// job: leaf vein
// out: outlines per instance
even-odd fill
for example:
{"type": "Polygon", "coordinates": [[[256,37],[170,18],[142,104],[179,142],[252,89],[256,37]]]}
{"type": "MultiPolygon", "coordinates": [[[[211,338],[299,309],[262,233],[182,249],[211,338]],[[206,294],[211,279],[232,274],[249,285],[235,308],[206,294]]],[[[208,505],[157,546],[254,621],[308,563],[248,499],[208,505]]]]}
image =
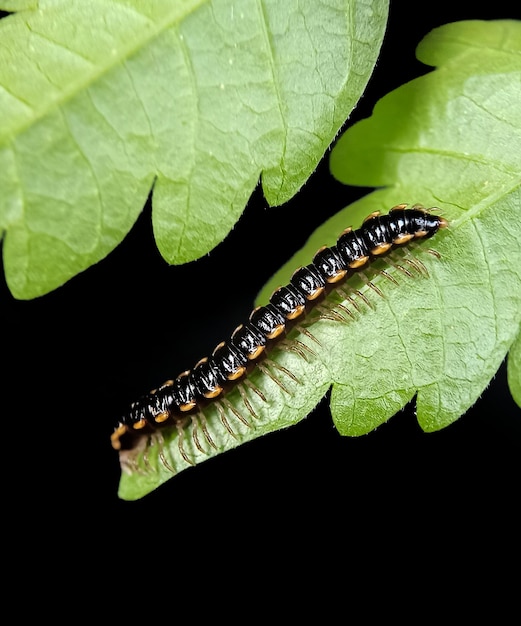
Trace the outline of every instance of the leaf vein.
{"type": "MultiPolygon", "coordinates": [[[[121,65],[123,60],[131,57],[164,33],[181,22],[178,10],[174,9],[164,17],[152,23],[154,27],[141,32],[144,33],[127,44],[121,46],[100,66],[89,61],[91,70],[87,75],[83,75],[76,81],[70,81],[66,86],[61,88],[58,94],[43,99],[43,107],[38,110],[31,106],[34,113],[32,118],[22,120],[15,126],[11,128],[9,134],[3,138],[7,143],[11,137],[21,134],[52,111],[62,107],[65,103],[90,86],[96,83],[100,78],[121,65]]],[[[184,20],[199,5],[188,10],[183,16],[184,20]]],[[[38,34],[43,37],[41,33],[34,32],[26,22],[27,27],[32,34],[38,34]]],[[[62,45],[62,48],[72,51],[62,45]]],[[[128,8],[126,4],[121,7],[128,8]]],[[[95,45],[95,37],[92,44],[95,45]]]]}
{"type": "Polygon", "coordinates": [[[472,220],[471,223],[477,239],[480,244],[483,256],[483,257],[487,262],[483,263],[484,270],[487,274],[487,282],[492,300],[495,314],[493,317],[494,319],[494,324],[495,340],[497,341],[499,336],[498,321],[497,323],[499,311],[495,290],[490,268],[490,263],[488,260],[486,251],[487,247],[480,232],[476,224],[476,220],[472,220]]]}
{"type": "Polygon", "coordinates": [[[287,150],[287,129],[282,108],[282,103],[283,99],[275,67],[275,50],[269,34],[270,30],[268,27],[268,20],[263,0],[257,0],[257,4],[260,16],[260,22],[262,29],[262,34],[268,54],[267,54],[269,66],[269,70],[272,77],[272,82],[276,101],[280,119],[282,134],[282,141],[280,161],[282,168],[282,175],[280,179],[279,193],[283,187],[286,176],[283,165],[285,161],[287,150]]]}
{"type": "MultiPolygon", "coordinates": [[[[196,77],[189,49],[186,44],[184,36],[176,28],[175,32],[185,66],[190,86],[190,91],[192,95],[194,115],[190,117],[191,122],[190,127],[191,132],[189,133],[191,144],[187,151],[191,161],[188,165],[186,177],[186,185],[187,193],[185,207],[188,214],[190,210],[191,195],[195,166],[196,136],[200,129],[200,120],[201,116],[196,77]]],[[[177,256],[181,255],[184,247],[183,244],[189,221],[188,217],[185,213],[184,219],[180,219],[181,226],[176,253],[177,256]]]]}
{"type": "Polygon", "coordinates": [[[474,155],[448,150],[444,150],[437,148],[415,147],[400,148],[395,146],[388,146],[384,148],[388,153],[407,154],[428,154],[455,159],[459,161],[463,160],[485,166],[486,167],[491,167],[502,173],[512,176],[517,176],[520,174],[516,170],[509,168],[506,165],[499,162],[485,159],[481,159],[474,155]]]}

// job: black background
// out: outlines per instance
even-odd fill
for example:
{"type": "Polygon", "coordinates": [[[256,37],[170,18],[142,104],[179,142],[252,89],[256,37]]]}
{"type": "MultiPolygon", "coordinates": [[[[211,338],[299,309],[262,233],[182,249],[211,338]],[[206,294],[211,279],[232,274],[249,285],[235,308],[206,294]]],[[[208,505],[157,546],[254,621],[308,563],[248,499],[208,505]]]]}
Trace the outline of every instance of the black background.
{"type": "MultiPolygon", "coordinates": [[[[118,500],[119,461],[108,440],[115,420],[131,399],[191,365],[248,316],[257,292],[280,265],[301,245],[320,222],[370,190],[344,187],[330,176],[326,157],[315,173],[293,200],[283,207],[269,208],[257,188],[237,226],[220,246],[205,258],[183,267],[168,267],[157,252],[152,233],[149,203],[125,241],[108,257],[51,294],[33,301],[14,301],[1,274],[0,296],[4,333],[3,350],[4,501],[13,530],[24,526],[24,545],[37,555],[69,552],[74,560],[81,551],[83,564],[93,554],[114,576],[114,594],[127,576],[120,570],[121,558],[145,553],[150,572],[167,544],[172,578],[226,560],[260,563],[285,561],[291,549],[303,559],[377,543],[380,551],[415,546],[419,556],[426,547],[453,539],[469,547],[476,532],[481,549],[503,538],[510,547],[518,544],[513,529],[518,525],[519,457],[521,450],[521,416],[508,391],[503,367],[477,404],[453,426],[435,434],[423,434],[410,406],[372,434],[358,439],[341,438],[335,430],[325,401],[300,425],[257,440],[186,471],[140,501],[128,503],[118,500]],[[491,541],[489,519],[496,522],[491,541]]],[[[369,115],[377,99],[392,89],[430,70],[414,59],[415,46],[431,28],[460,19],[518,17],[510,2],[498,2],[486,9],[473,2],[391,3],[389,25],[379,62],[367,90],[348,124],[369,115]]],[[[153,578],[137,566],[128,575],[139,588],[145,579],[152,586],[153,578]]]]}

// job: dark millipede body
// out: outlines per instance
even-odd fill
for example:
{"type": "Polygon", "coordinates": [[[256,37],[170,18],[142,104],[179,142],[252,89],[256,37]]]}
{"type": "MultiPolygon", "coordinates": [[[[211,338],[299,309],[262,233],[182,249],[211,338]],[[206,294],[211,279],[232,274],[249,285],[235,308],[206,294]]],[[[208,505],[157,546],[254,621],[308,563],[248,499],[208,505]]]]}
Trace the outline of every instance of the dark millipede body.
{"type": "MultiPolygon", "coordinates": [[[[355,230],[348,228],[342,233],[334,246],[321,248],[314,257],[312,263],[294,271],[289,284],[274,291],[267,305],[255,308],[247,321],[236,328],[229,340],[218,345],[209,357],[201,359],[192,369],[181,373],[175,380],[169,380],[157,389],[139,398],[121,419],[111,437],[112,447],[117,450],[131,450],[139,445],[144,436],[156,433],[164,426],[177,426],[182,443],[182,428],[209,402],[216,401],[223,423],[227,425],[221,404],[226,402],[225,393],[239,381],[244,380],[248,371],[264,357],[267,348],[284,336],[290,325],[301,319],[327,292],[344,282],[350,275],[364,269],[371,262],[415,239],[425,239],[434,235],[439,229],[447,226],[447,221],[418,205],[408,208],[403,204],[394,207],[386,216],[375,212],[368,216],[361,227],[355,230]]],[[[201,426],[207,441],[214,447],[203,416],[201,426]]],[[[254,414],[241,388],[241,393],[251,413],[254,414]]],[[[302,350],[311,350],[299,341],[302,350]]],[[[197,438],[194,443],[200,448],[197,438]]],[[[241,416],[234,412],[242,420],[241,416]]]]}

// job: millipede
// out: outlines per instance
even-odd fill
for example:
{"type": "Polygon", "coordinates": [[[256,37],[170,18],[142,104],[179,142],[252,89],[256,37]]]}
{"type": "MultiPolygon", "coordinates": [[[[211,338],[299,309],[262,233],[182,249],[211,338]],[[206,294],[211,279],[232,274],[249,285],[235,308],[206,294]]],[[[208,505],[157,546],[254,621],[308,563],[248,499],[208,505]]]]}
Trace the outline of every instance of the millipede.
{"type": "MultiPolygon", "coordinates": [[[[358,229],[347,228],[342,232],[335,245],[318,249],[310,264],[295,270],[288,284],[275,290],[266,305],[254,308],[247,321],[237,326],[228,340],[218,344],[210,355],[198,361],[195,366],[139,398],[119,420],[111,437],[112,447],[125,457],[124,466],[130,471],[139,471],[138,455],[142,454],[147,467],[147,447],[152,440],[159,443],[159,458],[165,467],[174,472],[163,450],[162,428],[171,427],[177,429],[179,453],[187,463],[193,464],[183,446],[187,424],[193,424],[192,437],[196,448],[204,453],[199,434],[203,436],[209,446],[216,449],[203,409],[210,403],[215,404],[222,424],[233,437],[234,433],[226,416],[226,408],[240,421],[249,426],[247,419],[227,400],[226,393],[237,386],[248,413],[254,418],[258,417],[247,396],[246,387],[266,402],[263,392],[250,381],[247,374],[257,366],[287,392],[285,384],[273,372],[271,367],[294,379],[292,372],[267,357],[271,348],[281,342],[291,328],[298,325],[300,331],[312,339],[313,335],[302,325],[309,311],[317,306],[333,290],[342,290],[342,286],[354,273],[364,279],[364,271],[372,262],[387,256],[390,264],[410,277],[412,267],[422,273],[425,268],[420,260],[406,259],[410,268],[394,262],[388,254],[416,240],[428,239],[448,225],[447,220],[436,214],[437,208],[426,209],[421,205],[400,204],[392,208],[388,214],[370,213],[358,229]]],[[[346,320],[345,314],[353,316],[346,305],[337,304],[338,310],[324,309],[324,318],[346,320]]],[[[303,357],[314,351],[306,344],[297,340],[290,347],[303,357]]],[[[367,285],[382,296],[382,291],[367,278],[367,285]]],[[[383,269],[378,272],[396,284],[394,277],[383,269]]],[[[342,291],[354,306],[359,308],[352,297],[342,291]]],[[[367,303],[367,297],[358,289],[357,294],[367,303]]]]}

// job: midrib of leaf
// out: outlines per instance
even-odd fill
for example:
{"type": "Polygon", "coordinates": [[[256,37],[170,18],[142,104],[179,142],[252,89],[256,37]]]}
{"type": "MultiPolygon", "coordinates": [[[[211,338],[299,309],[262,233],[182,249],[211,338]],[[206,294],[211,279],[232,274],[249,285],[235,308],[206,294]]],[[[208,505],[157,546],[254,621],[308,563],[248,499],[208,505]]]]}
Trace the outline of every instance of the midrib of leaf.
{"type": "MultiPolygon", "coordinates": [[[[191,117],[193,125],[189,134],[190,140],[190,148],[188,151],[190,158],[189,177],[187,181],[187,200],[185,206],[185,218],[181,220],[180,233],[176,250],[178,255],[181,253],[189,222],[188,215],[191,202],[191,195],[193,176],[196,161],[195,157],[196,151],[196,133],[195,124],[197,119],[197,125],[199,122],[199,115],[191,117]]],[[[191,58],[182,34],[178,34],[179,47],[182,52],[184,62],[187,69],[187,74],[190,80],[190,91],[194,101],[194,109],[197,108],[198,92],[195,79],[195,73],[192,66],[191,58]]]]}
{"type": "MultiPolygon", "coordinates": [[[[489,286],[494,310],[496,314],[495,318],[497,319],[498,305],[497,306],[496,296],[495,292],[493,288],[493,281],[489,264],[484,264],[484,269],[486,272],[486,284],[489,286]]],[[[481,247],[481,253],[486,260],[488,257],[486,246],[480,233],[475,221],[471,222],[475,236],[481,247]]],[[[498,337],[498,327],[496,322],[494,326],[495,334],[496,341],[498,337]]]]}
{"type": "MultiPolygon", "coordinates": [[[[257,0],[257,7],[262,18],[259,22],[262,26],[262,32],[266,48],[269,53],[267,57],[269,60],[270,71],[272,78],[272,83],[274,87],[275,96],[280,119],[280,126],[283,130],[283,139],[281,147],[281,154],[280,163],[284,164],[287,151],[287,127],[284,121],[284,115],[281,109],[282,96],[280,91],[279,82],[276,78],[277,74],[275,70],[274,55],[273,48],[269,34],[267,18],[262,0],[257,0]]],[[[282,182],[285,177],[281,177],[281,181],[279,187],[279,192],[282,187],[282,182]]]]}
{"type": "MultiPolygon", "coordinates": [[[[352,61],[355,58],[353,53],[354,51],[354,43],[356,39],[355,34],[355,7],[354,3],[350,3],[348,7],[349,12],[346,15],[346,24],[349,31],[349,36],[347,40],[349,44],[349,57],[352,61]]],[[[344,88],[346,86],[352,73],[354,73],[352,64],[346,74],[343,84],[344,88]]]]}
{"type": "MultiPolygon", "coordinates": [[[[281,109],[280,104],[282,101],[282,96],[280,92],[279,82],[277,79],[277,73],[275,70],[275,65],[273,49],[268,28],[268,21],[262,0],[257,0],[257,6],[259,11],[259,15],[263,18],[259,22],[262,27],[262,35],[266,48],[270,53],[266,56],[269,60],[270,71],[276,97],[277,106],[282,127],[284,127],[284,116],[281,109]]],[[[285,131],[282,147],[282,155],[286,156],[287,138],[287,134],[285,131]]],[[[283,157],[280,161],[284,161],[283,157]]]]}
{"type": "Polygon", "coordinates": [[[5,11],[12,12],[24,10],[31,8],[37,7],[38,0],[2,0],[0,3],[0,9],[5,11]]]}
{"type": "Polygon", "coordinates": [[[478,159],[475,155],[460,153],[453,151],[436,148],[412,147],[400,148],[393,145],[389,146],[382,144],[382,148],[387,151],[385,152],[399,154],[427,154],[452,159],[459,161],[466,161],[489,167],[493,167],[499,171],[510,175],[517,176],[517,171],[511,170],[501,163],[496,161],[492,161],[488,159],[478,159]]]}
{"type": "Polygon", "coordinates": [[[5,86],[0,84],[0,88],[2,88],[15,98],[33,111],[33,116],[26,121],[13,126],[4,136],[4,140],[0,139],[0,146],[4,143],[11,143],[14,137],[20,134],[54,110],[61,107],[78,93],[85,90],[126,60],[131,57],[166,31],[179,24],[202,5],[210,0],[194,0],[195,4],[191,9],[179,15],[179,10],[172,10],[165,18],[158,21],[152,20],[142,13],[128,6],[121,8],[129,8],[155,26],[127,46],[122,47],[119,53],[112,55],[109,62],[100,67],[74,50],[65,47],[59,42],[54,41],[45,35],[35,31],[26,23],[27,28],[31,31],[32,35],[42,37],[54,45],[58,46],[77,56],[93,66],[94,70],[77,81],[71,81],[66,84],[65,88],[61,88],[58,96],[46,99],[43,106],[36,110],[34,105],[26,102],[10,92],[5,86]]]}
{"type": "Polygon", "coordinates": [[[496,203],[497,201],[515,191],[516,189],[521,187],[521,182],[516,182],[511,185],[498,185],[484,198],[482,202],[467,208],[458,215],[452,222],[453,227],[459,226],[473,220],[477,216],[481,215],[488,207],[496,203]]]}

